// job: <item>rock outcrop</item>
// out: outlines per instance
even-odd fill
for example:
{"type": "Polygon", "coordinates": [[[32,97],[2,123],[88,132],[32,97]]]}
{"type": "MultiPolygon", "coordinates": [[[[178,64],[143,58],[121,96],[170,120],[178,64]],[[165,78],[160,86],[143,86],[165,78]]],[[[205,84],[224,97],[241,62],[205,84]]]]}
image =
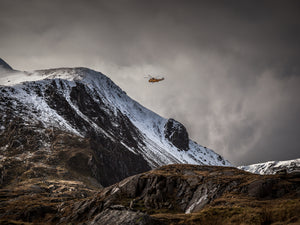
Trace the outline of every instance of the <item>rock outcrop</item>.
{"type": "Polygon", "coordinates": [[[179,149],[187,151],[189,148],[189,139],[188,134],[185,127],[179,122],[171,118],[170,117],[164,127],[166,129],[164,130],[165,138],[166,138],[175,146],[179,149]]]}
{"type": "MultiPolygon", "coordinates": [[[[299,200],[300,187],[297,185],[300,179],[299,174],[295,174],[283,177],[279,176],[261,176],[245,172],[234,168],[184,165],[169,165],[141,174],[130,177],[116,184],[104,189],[96,196],[78,203],[74,206],[62,209],[66,214],[62,216],[62,221],[71,221],[80,223],[94,221],[96,217],[100,221],[101,215],[105,218],[110,217],[106,214],[114,207],[124,210],[118,214],[122,215],[133,211],[146,213],[151,215],[155,218],[159,217],[161,222],[167,221],[163,214],[182,214],[195,216],[195,214],[210,207],[251,207],[251,203],[255,207],[262,207],[267,199],[271,205],[273,201],[278,201],[285,204],[285,199],[291,199],[295,198],[295,204],[300,204],[299,200]],[[82,215],[80,212],[86,212],[82,215]]],[[[297,210],[293,210],[293,215],[295,215],[297,210]]],[[[110,212],[115,215],[115,211],[110,212]]],[[[171,221],[169,217],[168,224],[171,221]]]]}
{"type": "Polygon", "coordinates": [[[8,70],[13,70],[13,68],[9,65],[1,58],[0,59],[0,69],[4,69],[10,71],[8,70]]]}
{"type": "MultiPolygon", "coordinates": [[[[102,224],[109,225],[163,225],[163,223],[156,219],[151,217],[147,214],[139,211],[134,211],[127,208],[121,205],[114,205],[107,208],[94,216],[92,220],[85,223],[85,224],[90,225],[98,225],[102,224]]],[[[64,223],[66,222],[63,219],[59,222],[64,223]]]]}

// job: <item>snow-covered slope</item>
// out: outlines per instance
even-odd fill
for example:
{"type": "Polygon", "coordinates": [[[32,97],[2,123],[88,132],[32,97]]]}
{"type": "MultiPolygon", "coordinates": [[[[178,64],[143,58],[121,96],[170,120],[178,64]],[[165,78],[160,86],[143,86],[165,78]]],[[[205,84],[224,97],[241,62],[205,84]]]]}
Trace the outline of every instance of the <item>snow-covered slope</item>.
{"type": "MultiPolygon", "coordinates": [[[[179,148],[176,141],[180,140],[180,131],[182,134],[182,127],[180,123],[174,120],[166,119],[147,109],[132,99],[106,76],[101,73],[85,68],[61,68],[28,72],[13,71],[0,74],[0,98],[3,100],[0,103],[0,111],[6,111],[8,106],[11,110],[20,115],[29,122],[37,122],[42,123],[44,127],[55,127],[73,133],[82,137],[87,137],[92,130],[106,137],[112,141],[118,141],[131,152],[142,155],[152,168],[154,167],[168,164],[179,163],[231,166],[231,164],[213,151],[194,142],[188,139],[187,145],[187,149],[179,148]],[[166,123],[174,123],[171,127],[170,136],[166,135],[166,123]],[[170,141],[174,139],[174,134],[179,135],[175,141],[170,141]],[[136,128],[132,129],[130,124],[136,128]]],[[[0,132],[5,129],[5,124],[0,124],[0,132]]],[[[7,115],[2,114],[2,122],[7,115]]]]}
{"type": "Polygon", "coordinates": [[[246,166],[242,166],[238,167],[238,168],[249,172],[263,175],[266,174],[276,174],[276,173],[281,171],[285,171],[288,173],[292,172],[296,172],[296,171],[300,172],[300,158],[297,159],[284,161],[270,161],[263,163],[254,164],[246,166]]]}

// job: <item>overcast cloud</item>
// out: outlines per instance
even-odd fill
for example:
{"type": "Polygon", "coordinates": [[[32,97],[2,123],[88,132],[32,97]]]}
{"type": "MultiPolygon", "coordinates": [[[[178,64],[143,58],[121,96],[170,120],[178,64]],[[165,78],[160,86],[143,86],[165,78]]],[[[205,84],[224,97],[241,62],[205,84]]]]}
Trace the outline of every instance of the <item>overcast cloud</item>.
{"type": "Polygon", "coordinates": [[[62,67],[84,66],[100,71],[107,75],[133,98],[150,109],[167,118],[172,117],[181,122],[186,126],[191,138],[203,145],[213,149],[236,165],[255,163],[271,160],[286,160],[300,157],[300,25],[300,1],[229,1],[131,0],[108,1],[60,0],[0,0],[0,56],[15,69],[28,70],[62,67]],[[148,74],[165,76],[165,81],[151,86],[144,77],[148,74]]]}

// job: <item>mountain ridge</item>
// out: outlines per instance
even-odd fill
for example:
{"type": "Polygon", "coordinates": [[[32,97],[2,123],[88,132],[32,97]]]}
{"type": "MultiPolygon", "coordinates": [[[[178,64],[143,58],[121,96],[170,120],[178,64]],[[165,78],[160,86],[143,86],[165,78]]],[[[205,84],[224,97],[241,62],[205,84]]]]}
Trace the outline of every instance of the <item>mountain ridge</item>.
{"type": "Polygon", "coordinates": [[[89,177],[87,181],[92,186],[107,186],[117,182],[129,176],[144,172],[162,165],[178,163],[201,164],[230,166],[231,164],[213,151],[197,144],[188,138],[188,133],[182,124],[172,119],[166,119],[147,109],[131,98],[109,78],[101,73],[82,67],[77,68],[64,68],[32,71],[32,72],[13,71],[9,73],[2,73],[0,77],[0,162],[2,166],[0,170],[1,176],[0,185],[5,186],[17,182],[19,174],[28,174],[41,178],[51,176],[59,177],[61,179],[81,179],[82,175],[89,177]],[[46,172],[44,173],[36,172],[37,170],[46,172]],[[23,166],[17,166],[20,162],[23,166]]]}
{"type": "MultiPolygon", "coordinates": [[[[44,70],[40,70],[32,72],[18,72],[18,79],[16,81],[12,79],[4,84],[14,89],[14,93],[10,93],[16,98],[24,102],[28,105],[33,105],[34,110],[42,111],[46,110],[47,114],[51,114],[52,119],[47,121],[47,116],[44,114],[37,119],[48,125],[53,126],[53,118],[59,123],[63,124],[65,129],[78,135],[84,135],[84,132],[74,128],[69,121],[64,121],[65,118],[59,114],[53,105],[49,107],[49,102],[44,102],[44,96],[38,96],[37,92],[44,92],[50,84],[54,85],[54,89],[60,90],[59,97],[64,98],[74,111],[84,120],[88,122],[93,126],[99,129],[109,137],[110,135],[100,127],[91,119],[83,113],[74,102],[71,95],[76,88],[86,95],[89,95],[96,104],[100,104],[111,109],[111,114],[115,114],[120,113],[126,116],[135,127],[140,131],[140,135],[145,137],[143,141],[148,147],[142,151],[149,151],[142,156],[147,157],[147,153],[151,155],[147,160],[153,167],[170,163],[180,163],[178,162],[197,164],[206,164],[217,165],[219,160],[225,165],[232,165],[227,161],[221,159],[221,157],[210,150],[198,145],[190,140],[185,150],[189,150],[188,153],[179,152],[175,145],[171,141],[167,140],[164,127],[168,120],[163,118],[142,106],[131,98],[107,77],[101,73],[85,68],[80,67],[78,68],[65,68],[44,70]],[[167,158],[162,154],[165,149],[173,149],[168,154],[167,158]],[[203,159],[197,159],[197,153],[202,153],[203,159]],[[149,158],[154,157],[157,155],[161,156],[154,161],[149,158]],[[24,79],[30,78],[30,82],[22,80],[21,75],[25,77],[24,79]],[[204,157],[204,155],[211,153],[211,158],[204,157]],[[31,92],[35,88],[35,92],[31,92]],[[159,159],[159,163],[155,162],[159,159]]],[[[131,151],[133,149],[126,143],[122,144],[131,151]]],[[[17,75],[9,75],[6,79],[12,78],[17,75]]],[[[85,100],[81,99],[82,103],[85,100]]],[[[6,78],[2,78],[2,81],[6,78]]]]}
{"type": "Polygon", "coordinates": [[[245,166],[240,166],[236,168],[238,168],[249,172],[264,175],[264,174],[268,174],[285,173],[300,172],[300,158],[297,159],[281,161],[270,161],[261,163],[253,164],[245,166]]]}

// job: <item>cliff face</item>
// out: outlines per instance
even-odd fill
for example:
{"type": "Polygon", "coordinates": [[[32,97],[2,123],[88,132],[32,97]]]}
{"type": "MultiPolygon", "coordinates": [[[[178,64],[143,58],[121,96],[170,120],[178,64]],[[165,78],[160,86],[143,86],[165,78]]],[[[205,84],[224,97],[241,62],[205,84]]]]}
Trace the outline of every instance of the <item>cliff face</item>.
{"type": "Polygon", "coordinates": [[[189,139],[188,134],[185,127],[180,123],[179,122],[174,120],[175,119],[169,119],[165,125],[164,130],[165,138],[166,138],[175,146],[179,149],[187,151],[189,148],[189,139]]]}

